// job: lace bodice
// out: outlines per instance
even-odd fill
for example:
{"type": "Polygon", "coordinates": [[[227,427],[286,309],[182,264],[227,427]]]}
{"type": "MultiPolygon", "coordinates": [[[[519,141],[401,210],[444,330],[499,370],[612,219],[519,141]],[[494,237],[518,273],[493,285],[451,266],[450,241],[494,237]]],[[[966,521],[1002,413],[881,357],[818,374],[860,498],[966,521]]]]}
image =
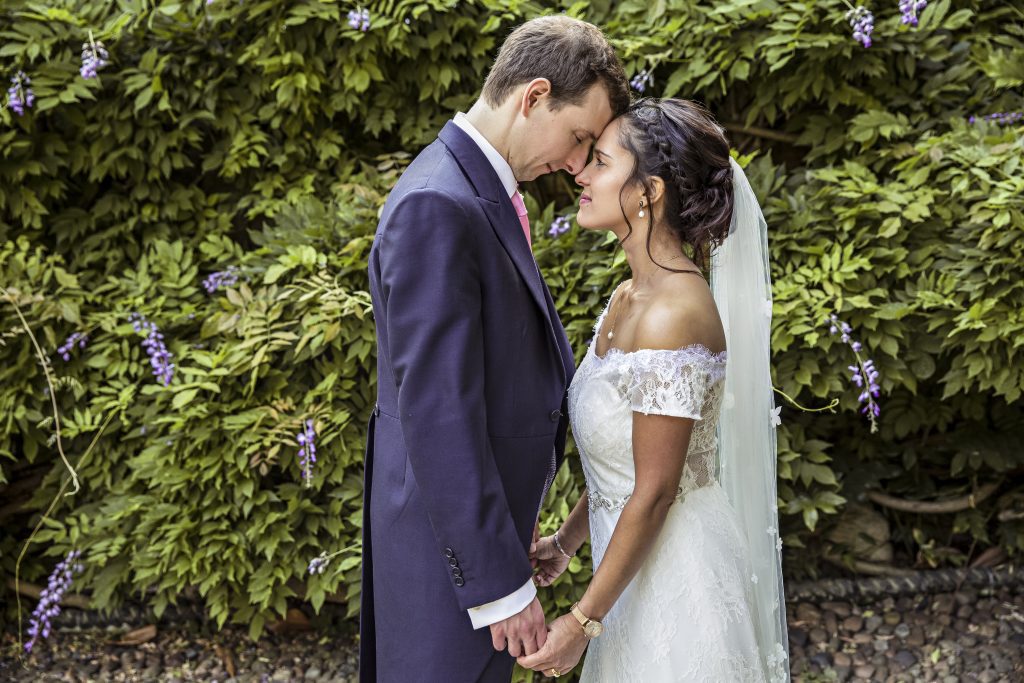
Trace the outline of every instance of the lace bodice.
{"type": "Polygon", "coordinates": [[[591,508],[621,509],[629,498],[635,483],[632,444],[632,412],[692,418],[696,421],[678,491],[679,496],[710,483],[715,477],[716,430],[722,399],[727,352],[714,353],[702,345],[693,345],[674,350],[640,350],[628,353],[611,347],[603,357],[596,354],[596,338],[608,308],[595,324],[595,337],[571,384],[569,391],[569,410],[575,439],[580,452],[588,487],[591,508]]]}

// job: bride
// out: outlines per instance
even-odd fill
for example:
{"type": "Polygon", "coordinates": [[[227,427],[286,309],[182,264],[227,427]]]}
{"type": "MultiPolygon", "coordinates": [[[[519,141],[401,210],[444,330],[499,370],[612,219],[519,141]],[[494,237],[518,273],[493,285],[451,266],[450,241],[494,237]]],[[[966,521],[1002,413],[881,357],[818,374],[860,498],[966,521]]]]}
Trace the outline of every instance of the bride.
{"type": "Polygon", "coordinates": [[[550,585],[590,534],[594,577],[571,611],[550,622],[546,645],[534,655],[518,658],[521,665],[556,677],[570,672],[588,649],[581,677],[585,682],[644,681],[776,682],[789,680],[776,501],[774,412],[769,366],[771,300],[765,222],[747,179],[731,155],[722,131],[703,108],[690,101],[643,99],[607,127],[596,144],[592,161],[575,179],[583,188],[577,222],[584,229],[612,229],[623,247],[633,275],[616,289],[595,325],[595,335],[569,389],[570,416],[588,487],[559,530],[531,546],[539,586],[550,585]],[[711,253],[710,287],[702,273],[707,252],[711,253]]]}

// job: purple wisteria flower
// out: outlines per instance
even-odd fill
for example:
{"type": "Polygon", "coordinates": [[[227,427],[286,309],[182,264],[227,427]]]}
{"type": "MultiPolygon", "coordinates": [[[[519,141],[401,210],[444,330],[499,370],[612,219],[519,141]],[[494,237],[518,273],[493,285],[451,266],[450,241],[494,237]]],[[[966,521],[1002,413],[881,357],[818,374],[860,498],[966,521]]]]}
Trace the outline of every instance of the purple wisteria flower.
{"type": "Polygon", "coordinates": [[[84,349],[88,341],[88,336],[83,333],[75,332],[68,337],[65,342],[57,351],[64,361],[70,361],[72,351],[76,345],[81,349],[84,349]]]}
{"type": "Polygon", "coordinates": [[[647,69],[642,70],[634,76],[630,83],[631,87],[641,94],[645,91],[646,87],[653,84],[653,77],[647,69]]]}
{"type": "Polygon", "coordinates": [[[905,25],[918,26],[918,17],[920,13],[928,4],[927,0],[899,0],[899,9],[901,13],[901,23],[905,25]]]}
{"type": "Polygon", "coordinates": [[[61,612],[61,601],[72,582],[73,574],[82,572],[83,566],[77,562],[81,552],[73,549],[55,568],[49,578],[47,587],[42,591],[39,602],[31,618],[28,633],[30,639],[24,646],[26,651],[30,653],[38,641],[49,637],[51,630],[51,620],[61,612]]]}
{"type": "Polygon", "coordinates": [[[109,55],[102,42],[94,41],[90,30],[90,40],[82,44],[82,64],[80,70],[81,76],[85,79],[91,79],[96,77],[99,70],[108,63],[109,55]]]}
{"type": "Polygon", "coordinates": [[[134,312],[129,315],[129,320],[136,332],[144,332],[146,336],[142,343],[149,356],[154,376],[166,386],[169,385],[173,376],[175,367],[172,356],[165,345],[164,336],[159,330],[155,323],[150,322],[143,315],[134,312]]]}
{"type": "Polygon", "coordinates": [[[318,556],[312,559],[309,564],[308,569],[308,574],[323,574],[330,562],[330,558],[325,550],[318,556]]]}
{"type": "Polygon", "coordinates": [[[551,237],[556,237],[569,231],[570,227],[570,220],[568,216],[559,216],[553,221],[548,232],[551,237]]]}
{"type": "Polygon", "coordinates": [[[999,125],[1009,125],[1024,120],[1024,112],[1017,111],[1013,112],[999,112],[982,116],[980,118],[973,115],[969,117],[969,123],[974,124],[981,120],[993,122],[999,125]]]}
{"type": "Polygon", "coordinates": [[[871,425],[871,433],[878,432],[877,419],[881,413],[880,407],[876,399],[880,396],[879,374],[872,359],[863,359],[861,354],[863,347],[861,343],[852,338],[852,328],[846,323],[840,320],[836,314],[831,314],[827,320],[830,334],[834,335],[840,333],[842,342],[849,345],[855,356],[856,360],[855,364],[848,366],[853,384],[861,390],[858,400],[861,406],[861,412],[869,417],[871,425]]]}
{"type": "Polygon", "coordinates": [[[35,99],[35,95],[30,86],[31,80],[23,71],[19,71],[11,79],[11,84],[7,92],[8,96],[8,105],[10,109],[20,116],[24,115],[25,110],[33,106],[35,99]]]}
{"type": "Polygon", "coordinates": [[[307,419],[303,431],[298,434],[297,441],[301,447],[298,453],[299,462],[303,472],[303,476],[306,486],[311,486],[313,465],[316,461],[316,452],[314,423],[312,419],[307,419]]]}
{"type": "Polygon", "coordinates": [[[212,294],[222,287],[232,287],[237,283],[239,275],[239,267],[231,265],[224,271],[218,271],[211,274],[201,283],[208,293],[212,294]]]}
{"type": "Polygon", "coordinates": [[[872,44],[871,37],[874,27],[874,19],[873,15],[869,10],[862,6],[858,6],[847,12],[845,16],[851,27],[853,38],[862,44],[865,48],[869,48],[872,44]]]}
{"type": "Polygon", "coordinates": [[[349,11],[348,16],[348,25],[353,29],[360,30],[364,32],[368,31],[371,25],[369,9],[361,8],[360,9],[349,11]]]}

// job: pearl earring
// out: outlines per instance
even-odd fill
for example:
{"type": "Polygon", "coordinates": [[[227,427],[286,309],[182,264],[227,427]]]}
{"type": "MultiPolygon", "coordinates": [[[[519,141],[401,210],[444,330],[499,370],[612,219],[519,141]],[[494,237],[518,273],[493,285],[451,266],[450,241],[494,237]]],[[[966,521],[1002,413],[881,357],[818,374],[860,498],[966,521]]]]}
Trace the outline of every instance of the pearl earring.
{"type": "Polygon", "coordinates": [[[643,209],[643,202],[641,201],[639,205],[640,206],[639,215],[638,213],[639,218],[643,218],[645,215],[645,213],[643,209]]]}

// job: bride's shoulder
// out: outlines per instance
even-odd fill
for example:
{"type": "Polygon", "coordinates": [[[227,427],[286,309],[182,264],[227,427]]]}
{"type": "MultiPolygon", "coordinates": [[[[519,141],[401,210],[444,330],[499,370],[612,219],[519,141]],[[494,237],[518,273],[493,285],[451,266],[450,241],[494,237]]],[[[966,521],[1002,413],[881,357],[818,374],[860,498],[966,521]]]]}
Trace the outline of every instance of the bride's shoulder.
{"type": "Polygon", "coordinates": [[[656,292],[638,318],[634,346],[638,349],[660,349],[673,350],[693,346],[703,346],[715,354],[725,350],[725,335],[719,315],[706,284],[701,279],[691,275],[690,280],[671,283],[656,292]]]}

